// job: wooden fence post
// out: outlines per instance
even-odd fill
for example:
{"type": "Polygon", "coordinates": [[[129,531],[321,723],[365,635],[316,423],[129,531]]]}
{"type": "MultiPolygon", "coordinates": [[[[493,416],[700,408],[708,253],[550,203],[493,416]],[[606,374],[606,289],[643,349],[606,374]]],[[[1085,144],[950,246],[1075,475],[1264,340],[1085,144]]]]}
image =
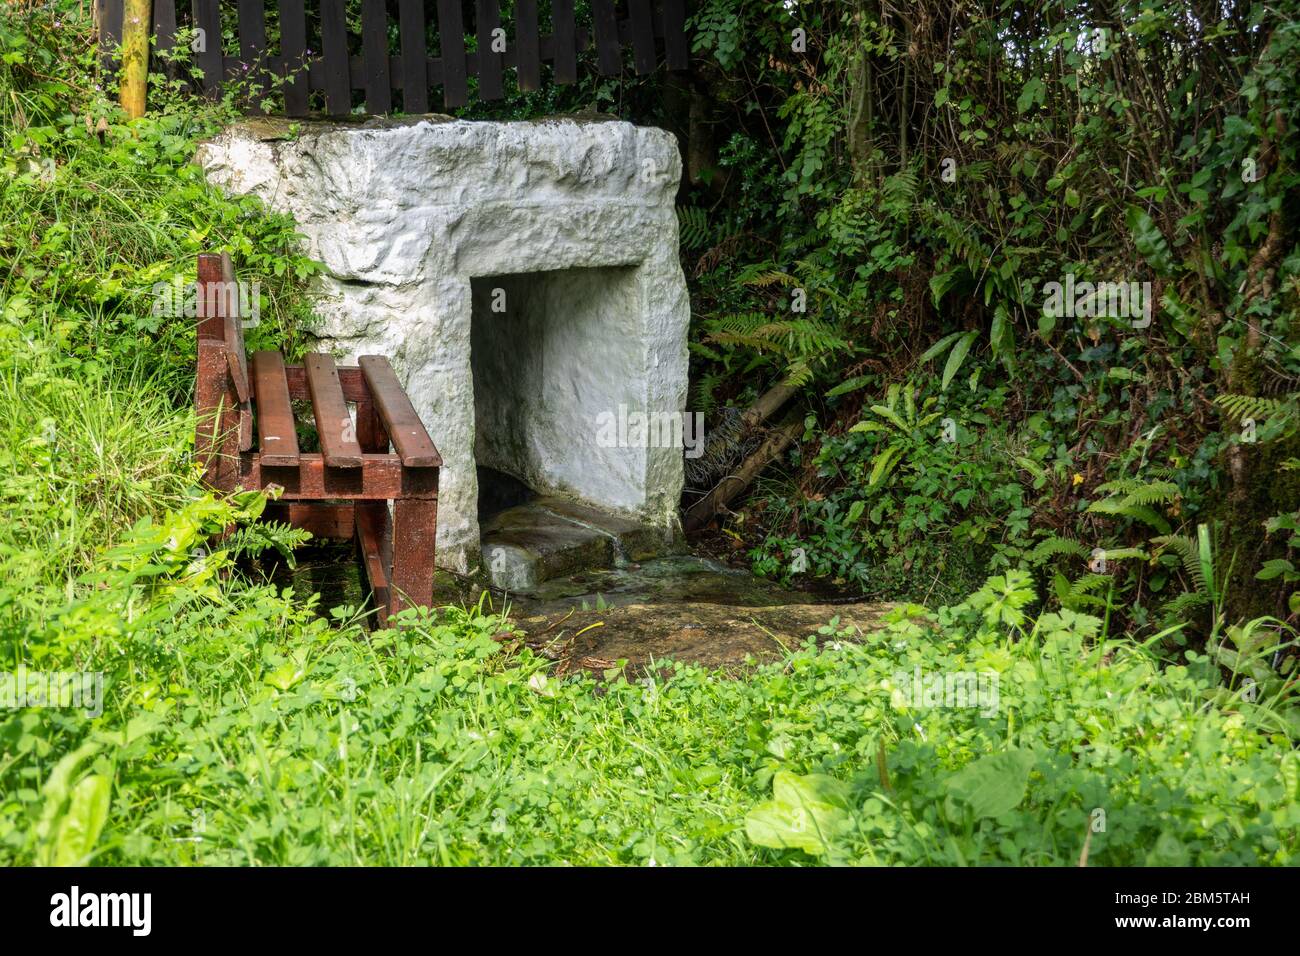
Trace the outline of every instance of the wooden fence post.
{"type": "Polygon", "coordinates": [[[152,0],[126,0],[123,6],[122,55],[122,70],[119,90],[120,102],[131,120],[142,116],[145,110],[149,60],[149,40],[152,21],[152,0]]]}

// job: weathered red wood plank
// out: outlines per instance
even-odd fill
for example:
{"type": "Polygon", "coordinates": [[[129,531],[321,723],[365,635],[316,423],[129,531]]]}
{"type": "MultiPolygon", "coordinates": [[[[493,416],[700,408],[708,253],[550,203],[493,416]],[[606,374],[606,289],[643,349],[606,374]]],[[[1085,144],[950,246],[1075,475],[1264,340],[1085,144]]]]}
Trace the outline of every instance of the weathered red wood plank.
{"type": "Polygon", "coordinates": [[[365,453],[388,454],[390,447],[390,441],[376,410],[367,393],[367,398],[356,403],[357,440],[365,453]]]}
{"type": "Polygon", "coordinates": [[[211,289],[212,283],[223,283],[223,263],[220,254],[205,254],[198,255],[197,266],[198,283],[196,291],[197,334],[200,339],[225,340],[224,310],[220,306],[219,289],[211,289]]]}
{"type": "Polygon", "coordinates": [[[327,465],[331,467],[356,468],[362,465],[362,450],[356,439],[356,431],[332,357],[321,354],[311,354],[304,359],[304,366],[321,448],[327,465]]]}
{"type": "MultiPolygon", "coordinates": [[[[343,366],[336,369],[346,401],[356,403],[370,400],[370,392],[359,367],[355,366],[343,366]]],[[[305,367],[300,365],[286,365],[286,374],[291,400],[310,400],[305,367]]]]}
{"type": "Polygon", "coordinates": [[[256,452],[247,452],[239,456],[239,484],[246,489],[264,488],[269,484],[277,484],[283,489],[282,500],[320,500],[324,499],[389,500],[401,497],[436,498],[438,487],[438,470],[433,468],[406,468],[397,454],[364,454],[361,469],[336,469],[326,467],[323,457],[317,453],[300,453],[298,467],[281,467],[262,465],[256,452]]]}
{"type": "Polygon", "coordinates": [[[393,540],[391,520],[386,502],[358,502],[355,509],[355,522],[357,538],[362,564],[368,578],[381,627],[386,623],[392,600],[390,581],[390,571],[393,560],[393,540]]]}
{"type": "Polygon", "coordinates": [[[230,382],[224,342],[211,339],[200,339],[198,345],[195,394],[196,419],[195,460],[204,468],[205,480],[211,487],[225,491],[233,491],[239,472],[240,413],[230,382]]]}
{"type": "Polygon", "coordinates": [[[379,356],[361,356],[358,361],[380,417],[398,454],[406,466],[412,468],[441,467],[442,459],[386,358],[379,356]]]}
{"type": "Polygon", "coordinates": [[[352,503],[297,501],[289,502],[275,501],[268,503],[262,515],[268,520],[279,521],[308,531],[317,538],[346,540],[352,538],[355,530],[355,509],[352,503]]]}
{"type": "Polygon", "coordinates": [[[256,410],[259,456],[264,467],[293,467],[299,464],[299,450],[282,355],[273,351],[254,352],[252,374],[256,410]]]}
{"type": "Polygon", "coordinates": [[[250,399],[248,368],[243,336],[242,315],[240,309],[240,294],[230,255],[224,251],[220,254],[221,286],[216,298],[224,319],[223,332],[231,357],[234,361],[231,371],[237,393],[241,402],[247,405],[250,399]]]}
{"type": "Polygon", "coordinates": [[[393,553],[391,571],[392,596],[389,607],[394,614],[408,606],[432,606],[435,551],[437,499],[416,499],[404,498],[394,501],[393,532],[393,553]]]}
{"type": "Polygon", "coordinates": [[[228,378],[222,384],[223,395],[228,382],[232,394],[222,399],[233,408],[238,436],[237,445],[239,452],[251,448],[252,417],[250,400],[251,396],[243,347],[242,330],[238,317],[238,291],[233,279],[233,268],[228,253],[216,254],[201,254],[198,258],[198,283],[196,292],[197,330],[200,351],[219,356],[219,360],[226,365],[228,378]]]}

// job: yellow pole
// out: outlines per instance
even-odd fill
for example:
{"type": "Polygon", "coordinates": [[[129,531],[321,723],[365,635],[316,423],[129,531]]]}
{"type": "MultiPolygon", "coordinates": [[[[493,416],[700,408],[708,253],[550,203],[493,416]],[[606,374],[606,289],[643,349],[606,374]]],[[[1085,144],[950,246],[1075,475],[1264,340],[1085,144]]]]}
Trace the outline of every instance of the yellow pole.
{"type": "Polygon", "coordinates": [[[120,83],[120,102],[131,120],[141,117],[145,111],[149,54],[149,40],[152,15],[152,0],[124,0],[122,43],[122,69],[120,83]]]}

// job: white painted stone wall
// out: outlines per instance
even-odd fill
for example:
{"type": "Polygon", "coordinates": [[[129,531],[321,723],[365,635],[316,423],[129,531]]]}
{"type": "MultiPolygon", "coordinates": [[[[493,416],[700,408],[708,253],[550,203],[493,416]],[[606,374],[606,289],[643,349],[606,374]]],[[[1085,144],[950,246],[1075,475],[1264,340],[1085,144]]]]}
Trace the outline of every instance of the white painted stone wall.
{"type": "Polygon", "coordinates": [[[256,119],[233,127],[202,147],[198,157],[210,180],[233,192],[258,194],[270,207],[293,213],[313,255],[326,264],[316,307],[323,347],[350,361],[363,354],[388,354],[443,457],[438,532],[439,565],[466,572],[478,561],[475,382],[471,367],[471,328],[501,347],[477,363],[481,369],[501,368],[501,388],[480,381],[478,406],[492,432],[479,431],[477,451],[487,464],[501,469],[506,437],[494,437],[496,428],[512,429],[525,453],[512,470],[539,491],[557,491],[673,531],[682,483],[681,448],[601,448],[596,436],[600,413],[618,414],[618,403],[648,414],[685,411],[689,301],[679,262],[674,200],[681,169],[676,141],[665,131],[618,122],[557,121],[494,123],[431,119],[412,121],[371,120],[364,124],[300,123],[295,133],[284,123],[256,119]],[[474,308],[474,297],[496,286],[488,277],[505,277],[507,314],[474,308]]]}

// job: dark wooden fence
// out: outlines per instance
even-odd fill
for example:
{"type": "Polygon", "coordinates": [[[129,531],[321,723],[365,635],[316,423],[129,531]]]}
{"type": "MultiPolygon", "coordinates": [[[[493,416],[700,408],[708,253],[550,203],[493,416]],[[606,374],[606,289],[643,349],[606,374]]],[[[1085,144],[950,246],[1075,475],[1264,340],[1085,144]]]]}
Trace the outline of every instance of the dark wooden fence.
{"type": "MultiPolygon", "coordinates": [[[[591,25],[577,23],[574,0],[550,0],[550,33],[542,34],[537,0],[514,0],[513,32],[501,23],[500,0],[361,0],[361,34],[349,33],[343,0],[278,0],[273,4],[257,0],[193,0],[189,10],[175,0],[153,0],[154,70],[171,72],[166,59],[156,54],[174,48],[179,29],[202,29],[203,50],[189,53],[202,75],[201,90],[214,98],[232,81],[245,91],[248,112],[258,112],[268,98],[290,116],[305,116],[315,108],[336,116],[353,111],[353,91],[361,91],[367,112],[381,114],[396,109],[394,92],[401,92],[401,110],[414,114],[430,112],[431,88],[441,87],[443,108],[463,107],[469,101],[471,77],[477,80],[477,96],[486,101],[503,97],[505,71],[514,70],[519,90],[529,91],[540,88],[542,62],[550,63],[555,84],[572,84],[578,79],[578,55],[595,45],[597,70],[604,75],[620,74],[627,46],[637,75],[655,71],[661,50],[668,69],[685,70],[690,64],[685,24],[687,0],[590,0],[591,25]],[[222,50],[223,14],[238,38],[238,52],[222,50]],[[474,49],[467,49],[467,11],[472,14],[474,49]],[[396,51],[390,40],[393,6],[396,10],[396,51]],[[268,45],[268,21],[278,39],[277,50],[268,45]],[[429,40],[435,26],[438,39],[436,56],[429,40]]],[[[97,0],[103,63],[111,70],[122,33],[123,0],[97,0]]]]}

